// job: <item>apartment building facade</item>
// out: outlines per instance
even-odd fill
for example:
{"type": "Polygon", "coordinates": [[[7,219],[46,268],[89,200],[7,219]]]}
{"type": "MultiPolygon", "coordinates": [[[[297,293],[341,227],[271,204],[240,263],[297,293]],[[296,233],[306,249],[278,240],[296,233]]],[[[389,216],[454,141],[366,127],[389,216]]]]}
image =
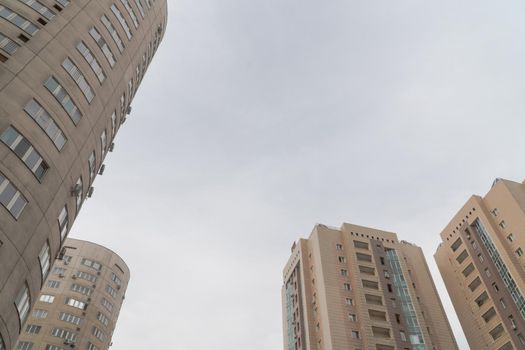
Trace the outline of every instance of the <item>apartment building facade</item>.
{"type": "Polygon", "coordinates": [[[398,240],[395,233],[344,223],[340,229],[317,224],[308,239],[301,239],[293,245],[291,256],[284,269],[282,290],[284,345],[284,350],[406,350],[450,350],[458,348],[421,249],[413,244],[398,240]]]}
{"type": "Polygon", "coordinates": [[[27,350],[62,350],[73,347],[90,350],[108,350],[112,342],[112,337],[124,298],[130,275],[127,265],[116,253],[95,243],[68,238],[65,242],[59,257],[55,262],[36,301],[35,306],[30,313],[19,337],[16,349],[27,350]]]}
{"type": "Polygon", "coordinates": [[[103,160],[107,152],[112,150],[114,137],[130,111],[130,104],[165,32],[167,17],[167,0],[0,0],[0,349],[12,349],[32,306],[35,302],[51,266],[61,250],[65,239],[82,206],[83,201],[93,193],[93,182],[96,176],[104,170],[103,160]]]}
{"type": "Polygon", "coordinates": [[[508,350],[525,348],[525,183],[521,183],[497,178],[490,190],[484,197],[472,196],[441,233],[442,242],[435,254],[435,259],[471,349],[508,350]]]}

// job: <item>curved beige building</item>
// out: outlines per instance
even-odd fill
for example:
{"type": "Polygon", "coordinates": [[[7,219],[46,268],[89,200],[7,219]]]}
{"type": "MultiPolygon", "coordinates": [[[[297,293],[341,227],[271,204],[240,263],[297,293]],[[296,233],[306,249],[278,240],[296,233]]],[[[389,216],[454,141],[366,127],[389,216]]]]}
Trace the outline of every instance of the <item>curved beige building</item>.
{"type": "Polygon", "coordinates": [[[99,350],[106,350],[110,347],[111,339],[125,294],[130,275],[127,265],[117,254],[106,248],[94,243],[68,238],[65,242],[64,247],[55,263],[35,304],[24,326],[16,348],[27,350],[62,350],[69,347],[76,347],[80,349],[99,350]]]}
{"type": "Polygon", "coordinates": [[[83,200],[92,193],[92,183],[97,173],[103,171],[102,164],[106,152],[112,150],[114,137],[130,110],[130,103],[163,36],[166,26],[167,0],[0,0],[0,349],[13,347],[23,324],[42,286],[50,265],[54,261],[73,222],[79,213],[83,200]]]}

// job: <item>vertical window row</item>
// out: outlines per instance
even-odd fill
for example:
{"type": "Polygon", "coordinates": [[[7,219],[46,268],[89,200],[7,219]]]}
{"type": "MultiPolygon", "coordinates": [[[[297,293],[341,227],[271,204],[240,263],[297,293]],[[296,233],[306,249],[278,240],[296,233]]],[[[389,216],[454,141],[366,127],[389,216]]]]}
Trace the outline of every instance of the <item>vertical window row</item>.
{"type": "Polygon", "coordinates": [[[68,72],[71,77],[76,83],[84,95],[89,104],[93,100],[94,96],[93,90],[89,84],[86,80],[84,76],[80,71],[78,67],[73,63],[69,57],[66,57],[61,66],[68,72]]]}
{"type": "Polygon", "coordinates": [[[77,46],[77,49],[82,55],[91,67],[94,73],[97,77],[100,83],[104,81],[106,77],[105,73],[97,60],[89,49],[82,40],[77,46]]]}
{"type": "Polygon", "coordinates": [[[136,16],[128,1],[129,0],[120,0],[122,4],[123,4],[132,20],[133,24],[134,24],[135,28],[138,28],[138,21],[136,16]]]}
{"type": "Polygon", "coordinates": [[[0,5],[0,18],[3,18],[19,28],[31,36],[37,33],[39,29],[36,25],[33,24],[25,18],[19,15],[8,8],[4,6],[0,5]]]}
{"type": "Polygon", "coordinates": [[[64,135],[62,131],[58,126],[53,119],[48,113],[36,100],[32,99],[24,108],[25,112],[41,127],[55,145],[59,151],[63,148],[67,140],[64,135]]]}
{"type": "Polygon", "coordinates": [[[27,139],[11,126],[9,126],[0,136],[0,140],[8,146],[25,164],[37,178],[41,182],[43,177],[49,168],[47,164],[27,139]]]}
{"type": "Polygon", "coordinates": [[[111,9],[117,19],[121,25],[125,32],[127,36],[128,40],[130,40],[132,36],[130,29],[127,23],[119,9],[117,8],[115,4],[111,4],[111,9]]]}
{"type": "Polygon", "coordinates": [[[116,62],[114,56],[106,42],[101,35],[98,30],[94,27],[92,27],[89,31],[89,32],[91,36],[97,44],[103,53],[111,67],[115,67],[114,66],[116,62]]]}
{"type": "Polygon", "coordinates": [[[18,0],[18,1],[23,3],[30,7],[37,12],[46,18],[46,19],[51,20],[55,15],[56,14],[52,11],[50,9],[40,2],[36,0],[18,0]]]}
{"type": "Polygon", "coordinates": [[[101,20],[104,25],[113,39],[119,50],[122,53],[125,47],[118,33],[108,18],[104,15],[102,15],[101,20]]]}
{"type": "Polygon", "coordinates": [[[78,124],[82,116],[78,108],[70,96],[58,81],[52,76],[43,84],[48,90],[57,100],[62,106],[73,122],[76,126],[78,124]]]}
{"type": "Polygon", "coordinates": [[[18,219],[28,202],[25,198],[11,182],[0,173],[0,202],[11,214],[16,219],[18,219]]]}

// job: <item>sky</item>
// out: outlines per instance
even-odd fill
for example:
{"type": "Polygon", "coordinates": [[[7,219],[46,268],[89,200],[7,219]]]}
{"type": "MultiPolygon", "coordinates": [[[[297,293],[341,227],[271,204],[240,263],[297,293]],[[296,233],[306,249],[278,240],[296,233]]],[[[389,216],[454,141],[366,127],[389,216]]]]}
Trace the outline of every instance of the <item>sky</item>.
{"type": "Polygon", "coordinates": [[[158,349],[183,350],[282,349],[281,300],[282,271],[294,240],[308,236],[317,222],[336,227],[345,222],[396,232],[400,238],[422,246],[461,350],[468,348],[433,258],[442,229],[472,194],[485,195],[496,177],[524,181],[525,117],[525,3],[521,1],[467,1],[243,0],[169,0],[168,30],[132,105],[132,113],[117,135],[115,151],[107,156],[105,175],[96,177],[94,196],[86,201],[70,236],[94,241],[114,250],[129,264],[132,276],[113,340],[113,350],[158,349]]]}

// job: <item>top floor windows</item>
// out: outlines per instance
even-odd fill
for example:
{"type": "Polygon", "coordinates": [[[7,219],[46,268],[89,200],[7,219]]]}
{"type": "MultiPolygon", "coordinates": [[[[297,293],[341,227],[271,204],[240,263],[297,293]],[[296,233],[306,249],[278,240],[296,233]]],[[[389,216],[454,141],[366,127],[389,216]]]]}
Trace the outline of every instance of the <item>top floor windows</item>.
{"type": "Polygon", "coordinates": [[[52,141],[59,151],[63,148],[67,140],[64,135],[62,131],[58,126],[53,119],[48,113],[36,100],[32,99],[24,108],[25,112],[39,125],[52,141]]]}
{"type": "Polygon", "coordinates": [[[99,32],[95,27],[92,27],[89,31],[89,32],[91,36],[97,44],[105,56],[107,60],[111,67],[115,67],[114,66],[116,62],[114,56],[109,47],[107,43],[99,32]]]}
{"type": "Polygon", "coordinates": [[[76,126],[78,124],[82,116],[78,108],[70,96],[67,92],[57,80],[52,76],[43,84],[48,90],[57,100],[62,106],[76,126]]]}
{"type": "Polygon", "coordinates": [[[111,4],[111,9],[117,19],[121,25],[125,32],[128,39],[129,40],[131,39],[132,35],[129,27],[127,23],[119,9],[117,8],[115,4],[111,4]]]}
{"type": "Polygon", "coordinates": [[[4,6],[0,5],[0,17],[10,22],[14,25],[21,29],[28,34],[32,36],[38,32],[38,27],[33,24],[25,18],[19,15],[8,8],[4,6]]]}
{"type": "Polygon", "coordinates": [[[25,198],[15,187],[10,181],[1,174],[0,175],[0,203],[12,214],[15,219],[18,219],[28,202],[25,198]]]}
{"type": "Polygon", "coordinates": [[[122,4],[123,4],[132,20],[133,24],[134,24],[135,28],[138,28],[138,23],[137,18],[135,14],[128,1],[129,0],[120,0],[122,4]]]}
{"type": "Polygon", "coordinates": [[[110,34],[118,48],[121,53],[122,53],[124,49],[124,45],[118,33],[114,27],[109,19],[104,15],[102,15],[101,20],[104,25],[110,34]]]}
{"type": "Polygon", "coordinates": [[[56,14],[52,11],[50,9],[40,2],[36,0],[18,0],[21,2],[32,8],[34,10],[46,18],[46,19],[51,20],[55,15],[56,14]]]}

